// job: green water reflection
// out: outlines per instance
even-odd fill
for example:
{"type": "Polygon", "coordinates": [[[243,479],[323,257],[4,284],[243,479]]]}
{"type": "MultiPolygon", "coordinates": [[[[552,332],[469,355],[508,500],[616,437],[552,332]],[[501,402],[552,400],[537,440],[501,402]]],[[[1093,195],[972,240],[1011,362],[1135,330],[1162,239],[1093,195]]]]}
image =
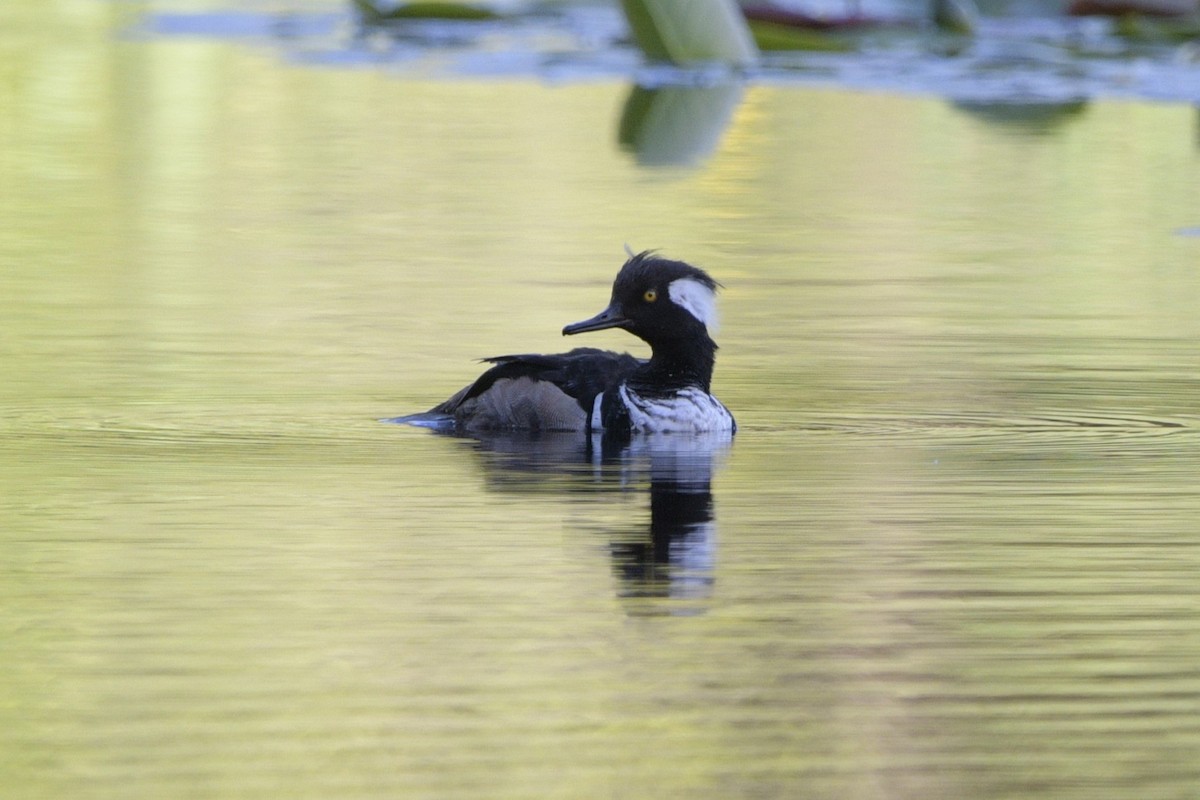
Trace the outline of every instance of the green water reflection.
{"type": "MultiPolygon", "coordinates": [[[[1198,542],[1200,241],[1171,232],[1199,224],[1200,174],[1193,109],[1144,103],[1096,103],[1047,124],[1008,125],[939,100],[796,88],[747,86],[710,157],[695,166],[647,168],[617,144],[629,87],[607,82],[547,86],[526,80],[416,81],[378,71],[301,68],[251,45],[122,37],[123,4],[17,2],[0,10],[0,475],[0,792],[6,797],[477,797],[1182,798],[1200,786],[1200,546],[1198,542]],[[715,389],[742,429],[711,469],[713,531],[704,591],[683,600],[630,585],[626,556],[652,521],[651,479],[632,462],[557,464],[552,475],[514,469],[502,450],[375,421],[433,405],[476,373],[480,355],[560,349],[559,329],[604,301],[624,242],[699,262],[726,284],[715,389]]],[[[617,332],[597,335],[596,345],[639,349],[617,332]]]]}

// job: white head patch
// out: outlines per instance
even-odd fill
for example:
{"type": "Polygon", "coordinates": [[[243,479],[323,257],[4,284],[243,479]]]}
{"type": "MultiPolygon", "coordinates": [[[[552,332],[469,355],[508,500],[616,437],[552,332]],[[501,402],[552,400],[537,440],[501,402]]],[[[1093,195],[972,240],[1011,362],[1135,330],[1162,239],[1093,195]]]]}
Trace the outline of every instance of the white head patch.
{"type": "Polygon", "coordinates": [[[671,282],[668,286],[668,293],[671,301],[688,311],[698,320],[705,325],[710,333],[715,331],[718,324],[715,300],[715,292],[703,283],[692,278],[680,278],[671,282]]]}

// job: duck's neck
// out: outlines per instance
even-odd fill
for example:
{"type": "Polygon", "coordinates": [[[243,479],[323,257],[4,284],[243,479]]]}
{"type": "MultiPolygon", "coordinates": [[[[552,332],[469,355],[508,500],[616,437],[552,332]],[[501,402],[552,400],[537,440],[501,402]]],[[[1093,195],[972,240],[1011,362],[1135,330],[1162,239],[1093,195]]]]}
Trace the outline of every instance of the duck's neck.
{"type": "Polygon", "coordinates": [[[640,392],[675,391],[692,386],[698,387],[707,393],[710,388],[717,346],[710,337],[704,335],[699,337],[655,342],[652,346],[651,360],[636,371],[629,381],[631,387],[640,392]]]}

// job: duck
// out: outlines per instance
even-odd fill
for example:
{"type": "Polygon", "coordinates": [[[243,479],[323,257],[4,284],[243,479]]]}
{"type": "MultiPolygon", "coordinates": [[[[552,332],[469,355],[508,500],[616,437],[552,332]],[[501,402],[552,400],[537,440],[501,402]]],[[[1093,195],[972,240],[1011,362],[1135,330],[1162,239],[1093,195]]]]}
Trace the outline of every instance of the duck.
{"type": "Polygon", "coordinates": [[[563,327],[564,336],[620,328],[650,345],[649,359],[583,346],[564,353],[504,355],[481,359],[493,365],[473,382],[424,414],[395,420],[469,433],[512,431],[550,431],[601,432],[607,434],[736,432],[736,423],[730,411],[710,393],[717,346],[710,334],[716,327],[716,293],[720,286],[707,272],[686,262],[668,259],[650,250],[630,255],[615,277],[608,306],[595,316],[563,327]]]}

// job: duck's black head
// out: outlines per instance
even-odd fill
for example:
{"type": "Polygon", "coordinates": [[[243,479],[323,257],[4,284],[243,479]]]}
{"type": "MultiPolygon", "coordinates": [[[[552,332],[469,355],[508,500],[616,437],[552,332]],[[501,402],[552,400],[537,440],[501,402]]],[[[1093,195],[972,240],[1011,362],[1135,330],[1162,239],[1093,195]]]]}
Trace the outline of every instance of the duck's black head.
{"type": "Polygon", "coordinates": [[[652,348],[686,340],[711,341],[708,330],[716,324],[715,297],[718,284],[704,271],[683,262],[658,257],[648,250],[631,257],[622,267],[614,282],[609,306],[595,317],[564,327],[563,334],[568,335],[611,328],[621,328],[646,341],[652,348]]]}
{"type": "Polygon", "coordinates": [[[593,318],[566,326],[563,330],[564,335],[621,327],[647,342],[652,348],[652,358],[629,381],[647,391],[669,391],[686,386],[699,386],[708,392],[717,348],[708,331],[716,325],[715,296],[718,285],[707,273],[683,262],[660,258],[647,251],[633,256],[625,263],[614,282],[609,306],[593,318]]]}

